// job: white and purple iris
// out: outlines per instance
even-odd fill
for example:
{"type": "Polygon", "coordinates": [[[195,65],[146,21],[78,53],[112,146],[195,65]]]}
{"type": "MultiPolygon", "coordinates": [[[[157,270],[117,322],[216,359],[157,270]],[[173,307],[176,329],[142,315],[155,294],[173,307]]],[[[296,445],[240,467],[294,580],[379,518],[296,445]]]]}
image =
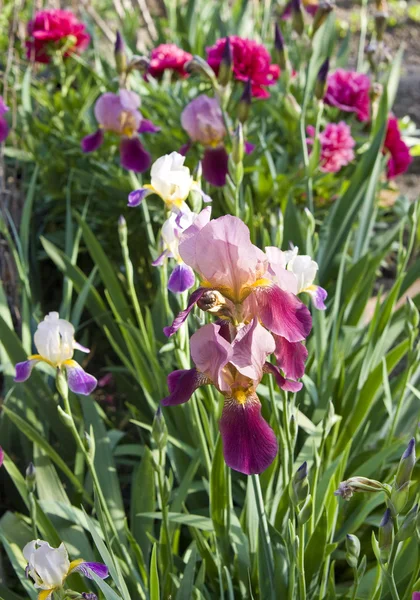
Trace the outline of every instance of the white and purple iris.
{"type": "Polygon", "coordinates": [[[103,563],[87,562],[80,559],[70,562],[67,551],[63,543],[57,548],[53,548],[45,541],[37,539],[30,542],[23,549],[23,555],[27,562],[26,571],[26,576],[32,578],[36,588],[40,590],[38,596],[38,600],[51,600],[54,591],[60,590],[63,586],[67,577],[73,573],[79,573],[92,580],[92,573],[104,580],[108,575],[108,568],[103,563]]]}
{"type": "Polygon", "coordinates": [[[108,92],[103,94],[96,102],[94,111],[99,127],[97,131],[83,138],[81,144],[83,152],[88,153],[96,150],[103,144],[105,131],[112,132],[120,137],[120,160],[122,168],[141,173],[148,169],[151,162],[151,155],[144,149],[138,134],[159,132],[159,128],[150,121],[143,118],[139,110],[140,104],[140,97],[135,92],[120,88],[118,94],[108,92]]]}
{"type": "Polygon", "coordinates": [[[59,312],[50,312],[39,325],[34,335],[34,342],[38,353],[30,356],[27,360],[16,365],[16,375],[14,381],[19,382],[24,382],[30,377],[33,367],[40,362],[44,362],[56,369],[66,369],[67,379],[70,390],[77,394],[88,395],[95,389],[97,382],[96,378],[86,372],[73,358],[74,350],[79,350],[88,354],[89,349],[76,342],[74,338],[75,331],[73,325],[64,319],[59,319],[59,312]]]}

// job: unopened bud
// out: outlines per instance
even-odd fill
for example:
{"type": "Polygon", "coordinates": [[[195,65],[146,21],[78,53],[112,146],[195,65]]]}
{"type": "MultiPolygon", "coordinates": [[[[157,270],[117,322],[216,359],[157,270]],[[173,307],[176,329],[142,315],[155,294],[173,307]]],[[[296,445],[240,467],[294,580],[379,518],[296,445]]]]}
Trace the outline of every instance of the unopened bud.
{"type": "Polygon", "coordinates": [[[348,564],[351,568],[357,568],[360,551],[360,542],[357,536],[351,534],[347,534],[346,539],[346,560],[348,564]]]}
{"type": "Polygon", "coordinates": [[[328,0],[321,0],[318,5],[318,7],[315,13],[312,26],[312,36],[316,32],[325,21],[330,12],[334,9],[333,3],[328,0]]]}
{"type": "Polygon", "coordinates": [[[294,96],[290,93],[286,93],[284,97],[283,104],[285,111],[288,116],[294,120],[299,120],[302,111],[301,107],[294,96]]]}
{"type": "Polygon", "coordinates": [[[275,27],[275,37],[274,46],[275,60],[282,70],[285,70],[289,68],[288,55],[287,49],[280,28],[276,22],[275,27]]]}
{"type": "Polygon", "coordinates": [[[217,80],[215,74],[213,70],[205,60],[199,56],[195,55],[193,58],[184,65],[184,69],[188,74],[196,73],[201,75],[207,78],[211,81],[214,88],[216,89],[218,86],[217,80]]]}
{"type": "Polygon", "coordinates": [[[397,533],[395,538],[397,542],[401,542],[413,536],[416,530],[416,525],[418,514],[418,504],[416,504],[406,515],[402,524],[400,528],[397,533]]]}
{"type": "Polygon", "coordinates": [[[302,35],[304,28],[304,21],[301,4],[301,0],[292,0],[291,4],[292,12],[292,26],[294,30],[298,35],[302,35]]]}
{"type": "Polygon", "coordinates": [[[127,70],[130,71],[136,70],[142,73],[146,73],[149,69],[150,65],[150,59],[145,56],[134,55],[129,62],[127,70]]]}
{"type": "Polygon", "coordinates": [[[389,556],[392,547],[394,535],[393,519],[392,518],[391,510],[388,508],[385,512],[379,527],[378,540],[378,544],[380,552],[380,556],[383,562],[386,562],[389,556]]]}
{"type": "Polygon", "coordinates": [[[326,90],[327,83],[327,79],[329,68],[329,57],[323,63],[318,73],[315,85],[315,90],[314,90],[316,98],[320,100],[324,98],[326,90]]]}
{"type": "Polygon", "coordinates": [[[162,411],[160,407],[158,407],[152,425],[152,437],[160,451],[166,446],[168,435],[166,424],[163,417],[162,411]]]}
{"type": "Polygon", "coordinates": [[[401,488],[403,485],[410,482],[413,469],[416,461],[415,446],[415,440],[416,439],[412,438],[409,443],[404,453],[401,458],[397,471],[393,488],[397,489],[401,488]]]}
{"type": "Polygon", "coordinates": [[[343,497],[343,499],[348,500],[352,497],[354,493],[359,492],[370,492],[374,493],[382,491],[387,491],[384,485],[378,481],[370,479],[363,477],[358,477],[356,476],[344,481],[339,484],[339,488],[334,492],[334,495],[343,497]]]}
{"type": "Polygon", "coordinates": [[[369,92],[369,95],[372,102],[374,102],[381,97],[383,92],[383,87],[381,83],[376,82],[371,85],[369,92]]]}
{"type": "Polygon", "coordinates": [[[114,55],[116,67],[118,74],[122,74],[126,72],[127,66],[127,59],[125,51],[125,46],[121,35],[119,31],[117,31],[115,44],[114,51],[114,55]]]}
{"type": "Polygon", "coordinates": [[[219,83],[224,87],[228,84],[231,78],[232,72],[233,57],[232,53],[232,49],[229,37],[226,37],[226,39],[219,68],[218,79],[219,83]]]}
{"type": "Polygon", "coordinates": [[[298,429],[296,419],[294,415],[291,415],[289,426],[290,435],[292,443],[293,445],[296,440],[298,429]]]}
{"type": "Polygon", "coordinates": [[[378,41],[382,41],[385,33],[389,15],[387,10],[382,10],[376,12],[374,16],[376,37],[378,41]]]}
{"type": "Polygon", "coordinates": [[[308,472],[307,465],[306,460],[296,472],[290,483],[289,488],[289,494],[292,501],[295,506],[297,506],[301,503],[307,498],[309,490],[308,472]]]}
{"type": "Polygon", "coordinates": [[[245,123],[248,119],[252,100],[252,84],[251,79],[249,79],[245,84],[244,90],[238,104],[238,118],[241,123],[245,123]]]}
{"type": "Polygon", "coordinates": [[[33,492],[35,491],[36,483],[36,469],[33,463],[31,462],[30,462],[26,470],[25,476],[26,486],[28,490],[28,492],[33,492]]]}
{"type": "Polygon", "coordinates": [[[98,598],[96,594],[91,592],[83,592],[82,594],[82,598],[85,600],[98,600],[98,598]]]}
{"type": "Polygon", "coordinates": [[[121,245],[125,246],[127,243],[128,232],[127,228],[127,224],[125,218],[121,215],[118,220],[118,233],[121,245]]]}
{"type": "Polygon", "coordinates": [[[419,325],[419,312],[416,306],[411,298],[407,296],[406,300],[406,304],[405,306],[407,319],[410,323],[413,328],[413,329],[417,329],[419,325]]]}
{"type": "Polygon", "coordinates": [[[239,123],[234,133],[232,140],[232,150],[231,154],[233,162],[237,165],[241,163],[243,159],[244,153],[244,143],[243,128],[241,123],[239,123]]]}
{"type": "Polygon", "coordinates": [[[312,497],[310,494],[306,497],[306,499],[304,503],[297,516],[298,523],[301,525],[305,524],[311,517],[313,508],[313,504],[312,497]]]}

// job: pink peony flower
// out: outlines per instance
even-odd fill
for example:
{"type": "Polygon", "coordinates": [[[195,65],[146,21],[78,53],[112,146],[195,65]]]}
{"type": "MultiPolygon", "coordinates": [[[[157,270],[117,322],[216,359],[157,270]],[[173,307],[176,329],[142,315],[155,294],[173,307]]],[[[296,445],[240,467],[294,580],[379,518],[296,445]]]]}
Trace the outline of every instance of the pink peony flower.
{"type": "Polygon", "coordinates": [[[79,22],[77,18],[71,11],[55,9],[53,10],[46,10],[37,12],[34,19],[29,22],[27,27],[28,39],[26,42],[27,58],[42,63],[48,63],[51,59],[51,52],[65,46],[66,50],[64,56],[68,56],[75,52],[83,52],[89,44],[90,38],[83,23],[79,22]]]}
{"type": "Polygon", "coordinates": [[[369,93],[370,85],[370,80],[367,75],[353,71],[347,71],[343,69],[338,69],[333,73],[329,75],[327,81],[327,89],[324,100],[326,104],[336,107],[345,112],[354,112],[360,121],[369,121],[370,103],[369,93]]]}
{"type": "Polygon", "coordinates": [[[228,323],[208,324],[197,331],[191,338],[190,343],[192,360],[196,364],[194,369],[173,371],[168,377],[169,396],[162,401],[163,406],[178,405],[187,402],[198,387],[211,384],[225,397],[223,410],[219,425],[222,438],[224,455],[227,465],[233,469],[248,475],[260,473],[270,465],[277,454],[278,446],[274,432],[261,415],[261,405],[256,393],[256,389],[265,371],[270,371],[275,366],[266,362],[267,358],[275,349],[275,342],[270,333],[259,324],[257,318],[239,328],[231,327],[228,323]]]}
{"type": "Polygon", "coordinates": [[[402,139],[398,125],[398,121],[392,114],[388,119],[387,130],[384,145],[384,153],[388,152],[390,155],[387,165],[387,178],[391,179],[402,173],[406,172],[412,161],[412,157],[408,147],[402,139]]]}
{"type": "Polygon", "coordinates": [[[185,64],[192,59],[192,55],[172,43],[167,44],[161,44],[152,50],[150,58],[150,65],[148,71],[154,78],[160,78],[165,70],[171,70],[177,73],[183,78],[188,76],[188,74],[184,68],[185,64]]]}
{"type": "Polygon", "coordinates": [[[84,137],[81,143],[83,152],[88,153],[96,150],[102,145],[104,138],[104,131],[110,131],[120,136],[120,156],[121,164],[125,169],[140,172],[147,170],[151,162],[150,154],[144,149],[139,138],[138,133],[153,133],[160,130],[153,123],[143,118],[138,109],[140,105],[140,98],[136,93],[122,88],[117,95],[109,92],[103,94],[96,102],[94,112],[100,128],[94,133],[84,137]]]}
{"type": "MultiPolygon", "coordinates": [[[[351,135],[351,128],[342,120],[339,124],[329,123],[319,135],[321,148],[320,159],[320,170],[324,172],[338,172],[344,166],[345,166],[354,159],[354,150],[355,142],[351,135]]],[[[314,143],[315,130],[313,126],[308,126],[307,131],[310,137],[307,141],[309,145],[314,143]]]]}
{"type": "MultiPolygon", "coordinates": [[[[275,84],[280,74],[280,70],[278,66],[271,63],[271,59],[270,55],[264,46],[254,41],[236,36],[230,36],[229,39],[233,56],[233,73],[235,78],[240,81],[247,82],[250,78],[252,85],[252,96],[259,98],[268,98],[269,94],[265,87],[275,84]]],[[[206,49],[208,63],[217,74],[224,52],[227,38],[222,38],[217,41],[215,45],[206,49]]]]}
{"type": "Polygon", "coordinates": [[[4,114],[9,111],[9,109],[5,103],[2,97],[0,95],[0,143],[1,143],[7,138],[9,131],[9,126],[4,114]]]}

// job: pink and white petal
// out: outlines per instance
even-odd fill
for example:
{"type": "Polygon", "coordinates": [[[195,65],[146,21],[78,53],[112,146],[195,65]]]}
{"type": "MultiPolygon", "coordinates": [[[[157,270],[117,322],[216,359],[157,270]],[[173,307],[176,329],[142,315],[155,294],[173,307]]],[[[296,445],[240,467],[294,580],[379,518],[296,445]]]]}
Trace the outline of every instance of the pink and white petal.
{"type": "Polygon", "coordinates": [[[193,292],[190,297],[187,306],[184,310],[180,312],[174,320],[171,326],[168,326],[163,329],[164,334],[168,337],[170,337],[176,333],[176,332],[182,325],[185,322],[194,306],[202,296],[206,290],[206,288],[199,288],[193,292]]]}
{"type": "Polygon", "coordinates": [[[88,395],[93,392],[97,385],[97,379],[93,376],[85,372],[83,368],[74,360],[69,360],[64,363],[67,374],[68,385],[71,391],[77,394],[84,395],[88,395]]]}
{"type": "Polygon", "coordinates": [[[174,371],[168,375],[167,382],[170,394],[161,401],[163,406],[170,406],[179,405],[187,402],[198,387],[206,383],[202,375],[194,368],[187,370],[178,370],[174,371]]]}
{"type": "Polygon", "coordinates": [[[228,391],[230,387],[223,370],[231,359],[233,350],[231,344],[220,333],[220,325],[213,323],[205,325],[193,334],[190,340],[191,357],[198,370],[205,375],[222,391],[228,391]]]}
{"type": "Polygon", "coordinates": [[[31,359],[15,364],[16,374],[13,380],[18,383],[26,381],[30,376],[33,368],[41,359],[31,359]]]}
{"type": "Polygon", "coordinates": [[[274,335],[276,346],[274,352],[278,366],[284,373],[287,378],[296,380],[301,378],[305,371],[305,365],[308,355],[308,351],[305,345],[301,342],[290,342],[283,337],[274,335]]]}
{"type": "Polygon", "coordinates": [[[77,572],[86,577],[93,580],[92,572],[97,576],[102,579],[108,578],[109,572],[108,568],[104,563],[90,562],[81,562],[71,570],[70,573],[74,573],[77,572]]]}
{"type": "Polygon", "coordinates": [[[290,380],[285,378],[280,372],[278,367],[268,362],[266,362],[264,366],[264,372],[269,373],[275,377],[278,386],[285,391],[296,393],[302,389],[302,383],[300,382],[290,380]]]}
{"type": "Polygon", "coordinates": [[[119,96],[121,107],[125,110],[131,112],[136,112],[139,107],[141,103],[140,96],[136,92],[129,90],[123,88],[119,90],[119,96]]]}
{"type": "Polygon", "coordinates": [[[247,475],[259,474],[269,467],[277,455],[278,445],[275,433],[261,415],[261,404],[255,393],[248,397],[245,403],[241,404],[231,398],[225,399],[222,415],[219,424],[222,439],[225,462],[231,468],[247,475]]]}
{"type": "Polygon", "coordinates": [[[325,301],[328,295],[325,289],[319,286],[312,285],[309,289],[305,290],[311,295],[314,306],[319,310],[325,310],[326,308],[325,301]]]}
{"type": "Polygon", "coordinates": [[[181,293],[189,289],[194,286],[195,280],[195,276],[193,270],[187,265],[183,263],[176,265],[169,278],[167,287],[171,292],[176,293],[181,293]]]}
{"type": "Polygon", "coordinates": [[[161,128],[157,126],[151,121],[147,119],[142,118],[138,130],[137,130],[139,134],[148,133],[155,133],[160,132],[161,128]]]}
{"type": "Polygon", "coordinates": [[[226,182],[226,177],[228,173],[228,155],[223,145],[217,148],[207,148],[204,153],[202,161],[202,172],[205,180],[216,187],[223,187],[226,182]]]}
{"type": "Polygon", "coordinates": [[[281,289],[276,284],[271,286],[257,288],[255,292],[257,297],[259,317],[263,325],[270,331],[285,338],[291,342],[303,341],[310,333],[312,326],[312,317],[307,307],[293,294],[281,289]]]}
{"type": "Polygon", "coordinates": [[[190,266],[195,270],[196,260],[195,262],[197,234],[203,229],[203,227],[209,223],[211,215],[211,207],[205,207],[198,215],[193,222],[191,226],[184,231],[180,239],[179,246],[179,252],[184,262],[190,266]]]}
{"type": "Polygon", "coordinates": [[[84,353],[89,353],[90,351],[90,349],[86,347],[75,341],[73,343],[73,348],[76,350],[78,350],[84,353]]]}
{"type": "Polygon", "coordinates": [[[84,137],[81,142],[81,148],[84,153],[89,153],[97,150],[102,144],[104,140],[104,133],[102,129],[98,129],[97,131],[91,134],[84,137]]]}
{"type": "Polygon", "coordinates": [[[139,138],[135,136],[136,137],[122,137],[120,144],[120,158],[121,166],[125,169],[140,173],[146,171],[149,167],[151,163],[151,156],[143,147],[139,138]]]}
{"type": "Polygon", "coordinates": [[[141,188],[130,192],[130,193],[128,197],[128,202],[127,206],[131,207],[135,207],[139,206],[146,197],[151,194],[155,192],[149,188],[141,188]]]}
{"type": "Polygon", "coordinates": [[[242,327],[238,332],[232,343],[233,353],[230,361],[242,375],[253,380],[255,385],[258,385],[262,377],[263,371],[263,367],[268,355],[275,351],[275,342],[273,336],[263,327],[259,324],[258,319],[254,319],[252,322],[242,327]]]}

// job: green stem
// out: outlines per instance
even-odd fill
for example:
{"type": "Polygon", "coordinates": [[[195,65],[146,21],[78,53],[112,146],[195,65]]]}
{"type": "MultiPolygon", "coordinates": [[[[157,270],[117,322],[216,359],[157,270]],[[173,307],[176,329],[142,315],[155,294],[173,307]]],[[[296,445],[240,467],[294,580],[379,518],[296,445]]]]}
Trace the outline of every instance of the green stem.
{"type": "Polygon", "coordinates": [[[265,558],[269,573],[270,583],[270,587],[273,591],[274,595],[275,584],[274,579],[274,562],[273,553],[267,519],[265,511],[259,475],[251,475],[255,498],[256,505],[259,521],[260,531],[261,535],[259,539],[262,541],[265,558]]]}
{"type": "Polygon", "coordinates": [[[351,598],[351,600],[356,600],[359,583],[357,567],[355,567],[353,568],[354,576],[354,583],[353,590],[351,598]]]}
{"type": "Polygon", "coordinates": [[[304,561],[305,545],[305,525],[299,523],[297,532],[299,540],[298,559],[298,576],[299,592],[299,596],[300,600],[306,600],[306,592],[305,569],[304,561]]]}
{"type": "Polygon", "coordinates": [[[36,507],[35,497],[33,492],[29,492],[29,503],[30,513],[31,523],[32,529],[33,539],[38,539],[37,527],[36,522],[37,521],[36,516],[37,512],[36,507]]]}
{"type": "Polygon", "coordinates": [[[171,596],[171,588],[172,586],[170,574],[173,573],[173,561],[169,521],[169,508],[168,504],[165,500],[164,487],[164,467],[163,452],[160,448],[159,453],[158,484],[161,503],[162,515],[162,519],[164,530],[165,539],[164,549],[166,550],[167,560],[167,567],[164,574],[164,582],[163,586],[165,590],[165,594],[169,597],[171,596]]]}

